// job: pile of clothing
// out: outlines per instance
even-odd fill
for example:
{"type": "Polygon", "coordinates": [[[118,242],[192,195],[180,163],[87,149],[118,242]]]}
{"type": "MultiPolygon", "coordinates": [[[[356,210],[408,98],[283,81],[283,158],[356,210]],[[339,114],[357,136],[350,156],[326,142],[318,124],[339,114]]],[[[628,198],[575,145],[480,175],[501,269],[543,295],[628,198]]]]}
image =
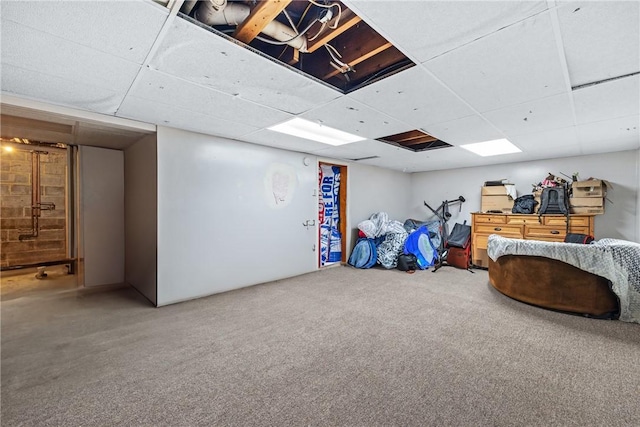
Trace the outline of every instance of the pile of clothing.
{"type": "Polygon", "coordinates": [[[359,238],[349,259],[349,264],[358,268],[369,268],[376,264],[378,264],[387,269],[397,268],[399,254],[414,254],[418,261],[419,268],[424,269],[435,264],[437,260],[437,250],[442,238],[439,220],[424,222],[408,219],[403,223],[397,220],[390,220],[387,212],[379,212],[374,214],[367,220],[358,223],[359,238]]]}

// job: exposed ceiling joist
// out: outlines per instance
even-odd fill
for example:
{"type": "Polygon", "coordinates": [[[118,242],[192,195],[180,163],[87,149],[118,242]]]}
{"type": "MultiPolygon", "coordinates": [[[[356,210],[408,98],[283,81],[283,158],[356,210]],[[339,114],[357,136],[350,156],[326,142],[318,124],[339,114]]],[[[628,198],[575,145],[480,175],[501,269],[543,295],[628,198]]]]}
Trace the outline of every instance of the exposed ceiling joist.
{"type": "Polygon", "coordinates": [[[181,9],[189,18],[211,27],[233,38],[265,55],[290,66],[313,78],[321,80],[343,93],[347,93],[369,83],[392,75],[415,64],[378,33],[351,9],[340,1],[321,2],[316,0],[254,0],[234,1],[219,0],[220,7],[209,8],[207,2],[199,2],[201,6],[191,7],[191,0],[181,9]]]}
{"type": "Polygon", "coordinates": [[[415,138],[402,141],[395,141],[400,143],[400,142],[404,145],[414,145],[419,144],[436,141],[438,140],[437,138],[430,136],[426,136],[422,137],[417,137],[415,138]]]}
{"type": "MultiPolygon", "coordinates": [[[[349,65],[353,67],[369,59],[393,46],[390,42],[387,42],[377,47],[365,52],[351,60],[346,61],[349,65]]],[[[339,70],[335,70],[323,76],[323,79],[328,79],[336,75],[341,72],[339,70]]]]}
{"type": "Polygon", "coordinates": [[[339,24],[337,28],[332,30],[327,31],[326,33],[317,39],[309,43],[308,48],[307,46],[308,53],[312,53],[337,37],[354,26],[361,22],[361,18],[357,16],[350,11],[345,12],[346,17],[343,17],[343,21],[339,24]]]}
{"type": "Polygon", "coordinates": [[[422,151],[450,147],[451,145],[442,141],[435,137],[419,130],[410,130],[412,131],[403,132],[398,134],[386,136],[377,140],[383,142],[413,151],[422,151]]]}
{"type": "Polygon", "coordinates": [[[259,2],[252,10],[248,18],[239,25],[234,32],[233,37],[247,44],[254,40],[254,38],[286,8],[292,0],[268,0],[259,2]]]}

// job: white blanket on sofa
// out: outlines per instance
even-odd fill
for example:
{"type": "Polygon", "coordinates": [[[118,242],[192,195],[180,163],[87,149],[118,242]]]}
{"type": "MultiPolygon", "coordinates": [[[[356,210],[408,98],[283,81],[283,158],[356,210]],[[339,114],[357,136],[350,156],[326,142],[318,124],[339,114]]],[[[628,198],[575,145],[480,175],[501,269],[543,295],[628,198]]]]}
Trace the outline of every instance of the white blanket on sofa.
{"type": "Polygon", "coordinates": [[[620,301],[620,321],[640,323],[640,244],[616,239],[602,239],[590,244],[575,244],[504,238],[498,235],[489,235],[487,253],[492,260],[496,261],[498,257],[505,255],[524,255],[539,256],[558,260],[574,266],[583,270],[603,277],[611,281],[613,291],[618,297],[620,301]]]}

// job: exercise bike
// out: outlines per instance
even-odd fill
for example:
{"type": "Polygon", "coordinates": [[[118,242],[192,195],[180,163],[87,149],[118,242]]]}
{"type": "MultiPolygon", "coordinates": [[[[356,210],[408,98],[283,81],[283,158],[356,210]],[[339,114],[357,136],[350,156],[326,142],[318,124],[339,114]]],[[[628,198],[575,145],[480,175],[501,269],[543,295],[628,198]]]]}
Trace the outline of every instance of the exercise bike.
{"type": "Polygon", "coordinates": [[[443,201],[438,208],[434,209],[424,200],[424,205],[438,218],[439,224],[440,237],[441,237],[439,245],[436,249],[438,256],[433,272],[435,272],[440,268],[447,265],[446,261],[448,250],[445,245],[445,241],[448,239],[449,235],[447,222],[452,216],[449,210],[449,206],[453,204],[460,203],[459,210],[461,213],[462,203],[466,201],[463,196],[460,196],[456,199],[443,201]]]}

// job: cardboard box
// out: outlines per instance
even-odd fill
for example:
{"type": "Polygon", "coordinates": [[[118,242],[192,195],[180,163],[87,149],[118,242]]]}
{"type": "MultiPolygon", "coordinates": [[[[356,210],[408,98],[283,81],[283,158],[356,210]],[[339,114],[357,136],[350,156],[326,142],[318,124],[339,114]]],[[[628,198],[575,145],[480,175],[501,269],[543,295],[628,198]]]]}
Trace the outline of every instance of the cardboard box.
{"type": "Polygon", "coordinates": [[[491,186],[483,186],[482,189],[482,196],[499,196],[497,195],[503,196],[508,194],[507,187],[508,186],[514,186],[514,184],[505,184],[507,185],[491,186]]]}
{"type": "Polygon", "coordinates": [[[512,198],[506,195],[484,195],[481,199],[481,212],[495,211],[499,211],[507,213],[511,212],[513,207],[514,201],[512,198]]]}
{"type": "Polygon", "coordinates": [[[604,206],[600,207],[571,207],[569,211],[573,214],[594,214],[592,215],[604,214],[604,206]]]}
{"type": "Polygon", "coordinates": [[[483,186],[482,189],[482,193],[481,191],[482,196],[499,195],[507,195],[507,191],[503,185],[499,185],[501,186],[483,186]]]}
{"type": "Polygon", "coordinates": [[[599,197],[570,197],[569,202],[571,207],[604,207],[604,199],[599,197]]]}
{"type": "Polygon", "coordinates": [[[604,198],[606,195],[607,182],[603,180],[599,180],[593,179],[594,180],[580,181],[573,182],[572,187],[572,195],[575,197],[595,197],[604,198]]]}

